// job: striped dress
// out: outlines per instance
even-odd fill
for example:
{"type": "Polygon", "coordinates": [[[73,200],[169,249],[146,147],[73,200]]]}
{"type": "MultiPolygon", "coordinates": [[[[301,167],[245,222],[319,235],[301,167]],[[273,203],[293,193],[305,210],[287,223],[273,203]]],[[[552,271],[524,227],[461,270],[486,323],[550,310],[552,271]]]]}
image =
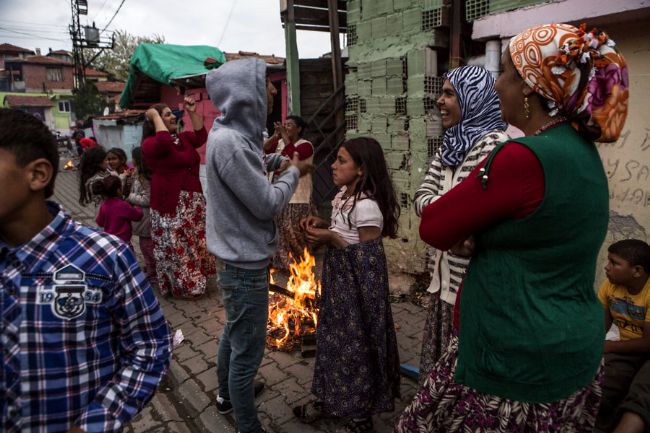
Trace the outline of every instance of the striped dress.
{"type": "MultiPolygon", "coordinates": [[[[464,257],[456,256],[451,253],[429,248],[427,262],[431,277],[431,281],[428,291],[431,295],[424,332],[420,368],[420,383],[424,380],[446,348],[452,335],[453,317],[453,308],[456,300],[456,296],[470,260],[464,257]]],[[[419,217],[427,205],[431,204],[466,178],[469,174],[492,150],[497,144],[507,141],[508,137],[503,131],[495,130],[480,138],[459,165],[453,168],[443,166],[440,150],[438,151],[431,162],[429,169],[422,184],[415,194],[414,201],[415,212],[419,217]]]]}

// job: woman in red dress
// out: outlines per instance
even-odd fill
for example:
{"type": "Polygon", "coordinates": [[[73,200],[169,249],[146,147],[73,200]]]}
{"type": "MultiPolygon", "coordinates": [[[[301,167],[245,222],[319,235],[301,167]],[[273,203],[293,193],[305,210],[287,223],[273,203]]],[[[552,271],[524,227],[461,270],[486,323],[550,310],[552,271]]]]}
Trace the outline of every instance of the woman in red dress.
{"type": "Polygon", "coordinates": [[[142,150],[147,164],[152,171],[151,190],[151,210],[152,234],[159,286],[161,293],[183,298],[194,298],[204,294],[208,278],[216,273],[215,259],[207,250],[205,238],[205,202],[199,177],[200,157],[196,149],[205,143],[207,136],[202,117],[196,113],[196,103],[191,97],[185,97],[184,108],[189,114],[193,130],[177,134],[177,119],[166,104],[156,104],[147,111],[143,134],[142,150]]]}

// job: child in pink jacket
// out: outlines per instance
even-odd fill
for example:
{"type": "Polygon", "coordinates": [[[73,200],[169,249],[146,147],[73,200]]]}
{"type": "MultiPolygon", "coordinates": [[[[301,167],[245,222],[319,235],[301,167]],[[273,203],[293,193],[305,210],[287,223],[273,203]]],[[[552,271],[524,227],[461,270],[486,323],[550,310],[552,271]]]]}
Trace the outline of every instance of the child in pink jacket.
{"type": "Polygon", "coordinates": [[[112,175],[104,178],[96,182],[92,185],[93,193],[101,195],[104,199],[100,207],[96,218],[96,222],[105,232],[116,236],[123,240],[130,245],[132,230],[131,221],[140,221],[143,217],[143,211],[139,208],[132,206],[122,199],[122,183],[119,177],[112,175]]]}

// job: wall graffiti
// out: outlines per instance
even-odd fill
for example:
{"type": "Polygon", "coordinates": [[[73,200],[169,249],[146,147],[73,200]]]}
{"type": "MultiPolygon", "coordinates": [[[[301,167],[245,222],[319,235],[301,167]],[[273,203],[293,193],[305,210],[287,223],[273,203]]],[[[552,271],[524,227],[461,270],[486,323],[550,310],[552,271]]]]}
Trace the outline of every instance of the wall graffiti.
{"type": "Polygon", "coordinates": [[[624,131],[619,140],[613,143],[599,143],[598,146],[606,173],[609,179],[610,193],[610,200],[618,206],[628,206],[644,208],[650,207],[650,189],[647,185],[650,181],[650,137],[650,128],[643,128],[641,133],[636,132],[632,134],[631,130],[624,131]]]}

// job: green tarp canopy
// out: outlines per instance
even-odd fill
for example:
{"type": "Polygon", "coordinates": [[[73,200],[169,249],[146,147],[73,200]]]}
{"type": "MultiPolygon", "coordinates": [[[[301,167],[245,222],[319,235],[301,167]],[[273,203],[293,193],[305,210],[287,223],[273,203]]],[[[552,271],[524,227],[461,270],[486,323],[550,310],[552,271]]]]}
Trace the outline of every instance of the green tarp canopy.
{"type": "Polygon", "coordinates": [[[201,45],[193,46],[186,46],[166,44],[141,44],[136,49],[131,59],[128,79],[120,100],[120,106],[126,108],[132,101],[135,89],[138,71],[159,82],[168,85],[172,84],[172,80],[187,77],[205,74],[211,69],[218,67],[226,62],[225,53],[214,47],[201,45]],[[218,62],[206,67],[203,62],[210,56],[218,62]]]}

